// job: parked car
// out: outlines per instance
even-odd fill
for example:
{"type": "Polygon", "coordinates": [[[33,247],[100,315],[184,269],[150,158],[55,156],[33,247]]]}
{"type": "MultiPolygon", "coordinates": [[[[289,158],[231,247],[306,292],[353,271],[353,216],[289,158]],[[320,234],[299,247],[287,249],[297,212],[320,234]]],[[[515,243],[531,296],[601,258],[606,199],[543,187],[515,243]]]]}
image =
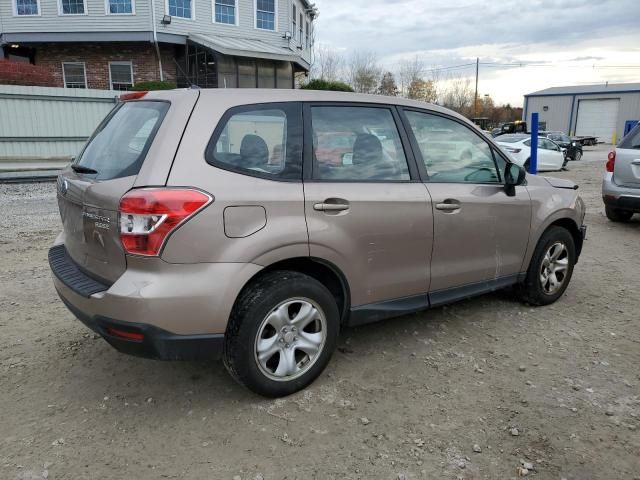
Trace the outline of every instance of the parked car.
{"type": "Polygon", "coordinates": [[[606,215],[611,221],[620,222],[629,221],[634,213],[640,213],[640,125],[637,125],[622,139],[615,149],[608,154],[608,159],[606,163],[606,172],[602,186],[602,193],[606,215]]]}
{"type": "Polygon", "coordinates": [[[332,92],[259,90],[187,90],[129,93],[103,121],[75,161],[58,176],[57,193],[63,228],[48,255],[54,283],[63,302],[80,320],[120,351],[160,359],[208,359],[221,355],[231,376],[257,393],[269,396],[287,395],[309,385],[327,366],[341,329],[428,308],[513,285],[520,298],[534,305],[548,305],[564,295],[583,243],[585,206],[571,181],[529,175],[463,117],[445,108],[405,99],[332,92]],[[431,131],[465,145],[470,154],[432,165],[427,159],[431,131]],[[314,139],[331,136],[331,143],[352,150],[336,157],[319,158],[314,150],[314,139]]]}
{"type": "MultiPolygon", "coordinates": [[[[514,162],[529,171],[531,152],[531,136],[527,134],[508,134],[497,137],[495,140],[508,154],[514,162]]],[[[565,156],[560,146],[551,140],[541,136],[538,139],[538,150],[537,167],[538,171],[557,171],[562,169],[566,163],[565,156]]]]}
{"type": "Polygon", "coordinates": [[[582,159],[583,151],[581,143],[575,140],[572,140],[569,136],[562,132],[546,131],[539,134],[553,141],[563,149],[566,151],[566,156],[573,161],[578,161],[582,159]]]}

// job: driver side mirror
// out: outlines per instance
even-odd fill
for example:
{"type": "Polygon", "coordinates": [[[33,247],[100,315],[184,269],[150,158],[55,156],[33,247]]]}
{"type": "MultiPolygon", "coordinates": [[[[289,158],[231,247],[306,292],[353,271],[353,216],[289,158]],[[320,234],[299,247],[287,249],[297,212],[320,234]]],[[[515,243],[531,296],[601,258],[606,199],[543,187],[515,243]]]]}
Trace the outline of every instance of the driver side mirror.
{"type": "Polygon", "coordinates": [[[515,196],[515,187],[524,183],[526,176],[526,172],[524,168],[514,163],[508,163],[505,168],[504,179],[505,191],[508,196],[515,196]]]}

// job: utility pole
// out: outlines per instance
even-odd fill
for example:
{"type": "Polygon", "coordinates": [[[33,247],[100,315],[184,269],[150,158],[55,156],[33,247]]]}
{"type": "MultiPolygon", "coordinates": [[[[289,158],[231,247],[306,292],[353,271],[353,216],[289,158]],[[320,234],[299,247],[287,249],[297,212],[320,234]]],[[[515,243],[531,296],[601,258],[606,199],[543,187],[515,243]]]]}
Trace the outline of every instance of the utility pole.
{"type": "Polygon", "coordinates": [[[474,115],[476,118],[478,114],[477,110],[478,92],[478,85],[479,65],[479,57],[477,57],[476,62],[476,67],[475,88],[474,109],[474,115]]]}

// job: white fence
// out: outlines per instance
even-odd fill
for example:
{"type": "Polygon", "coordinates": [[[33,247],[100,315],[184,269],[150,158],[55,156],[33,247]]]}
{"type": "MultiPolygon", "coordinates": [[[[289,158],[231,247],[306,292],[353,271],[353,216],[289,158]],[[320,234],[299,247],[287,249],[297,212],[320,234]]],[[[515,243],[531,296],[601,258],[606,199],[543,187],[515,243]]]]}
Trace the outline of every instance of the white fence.
{"type": "Polygon", "coordinates": [[[47,158],[68,158],[77,155],[85,142],[99,123],[114,106],[121,92],[98,90],[19,86],[0,85],[0,160],[40,159],[47,158]]]}

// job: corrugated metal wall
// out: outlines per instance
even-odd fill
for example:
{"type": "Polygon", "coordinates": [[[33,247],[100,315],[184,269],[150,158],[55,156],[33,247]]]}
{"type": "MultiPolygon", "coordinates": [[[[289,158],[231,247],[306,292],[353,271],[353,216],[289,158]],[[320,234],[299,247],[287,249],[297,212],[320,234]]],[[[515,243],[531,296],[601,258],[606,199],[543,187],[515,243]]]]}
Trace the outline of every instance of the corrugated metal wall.
{"type": "Polygon", "coordinates": [[[34,158],[70,157],[77,154],[86,140],[104,117],[114,106],[119,93],[113,91],[0,85],[0,158],[11,159],[34,158]]]}
{"type": "MultiPolygon", "coordinates": [[[[530,126],[532,112],[538,112],[540,121],[547,121],[547,130],[558,130],[574,135],[576,128],[580,100],[616,99],[620,100],[616,132],[616,141],[623,137],[625,121],[640,119],[640,93],[634,92],[626,92],[624,93],[570,94],[565,95],[535,96],[525,99],[526,111],[526,120],[530,126]],[[549,108],[544,112],[544,106],[549,108]]],[[[612,138],[599,138],[600,142],[611,143],[612,138]]]]}

